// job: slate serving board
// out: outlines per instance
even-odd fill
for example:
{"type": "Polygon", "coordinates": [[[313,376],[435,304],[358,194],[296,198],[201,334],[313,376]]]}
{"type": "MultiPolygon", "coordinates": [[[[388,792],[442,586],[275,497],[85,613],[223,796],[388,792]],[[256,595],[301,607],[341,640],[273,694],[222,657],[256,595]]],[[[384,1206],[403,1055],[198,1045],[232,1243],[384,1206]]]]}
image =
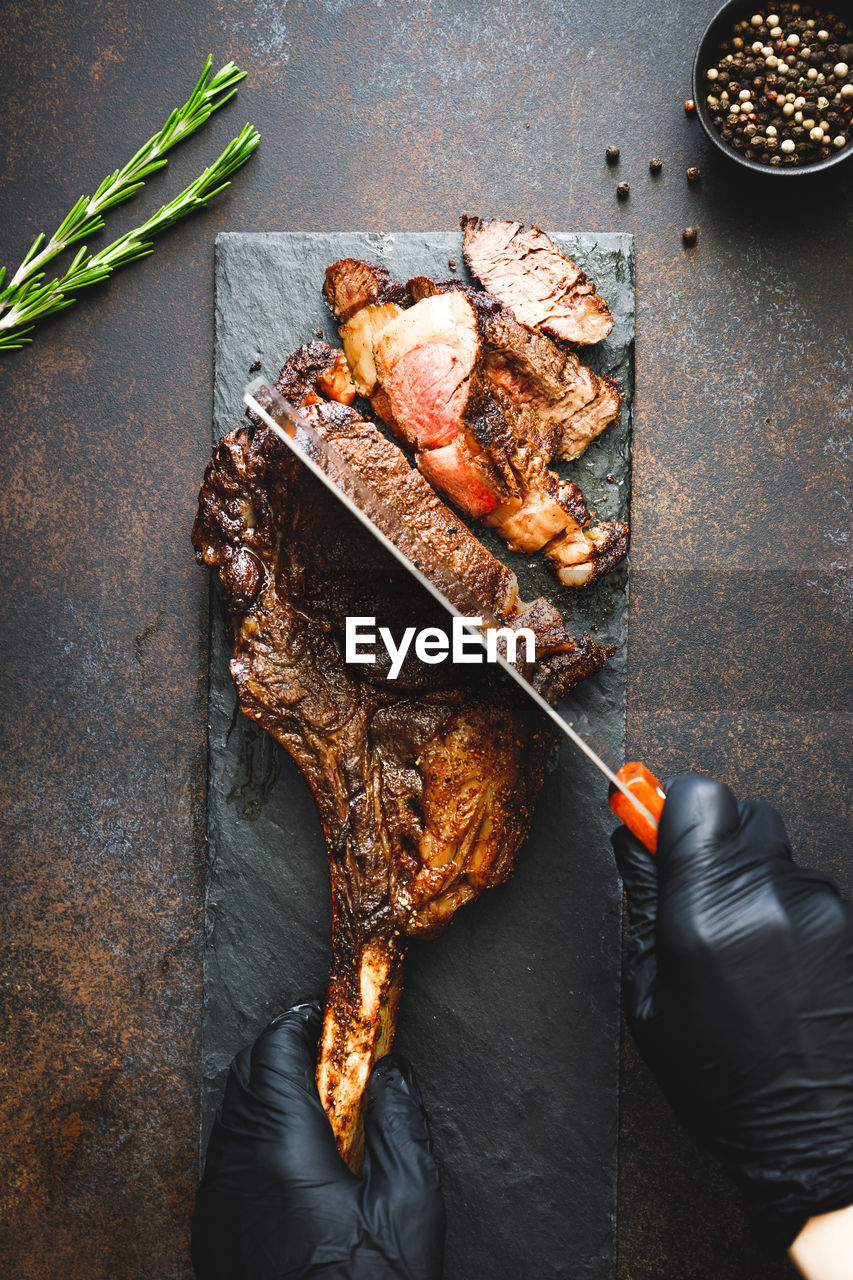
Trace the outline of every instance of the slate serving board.
{"type": "MultiPolygon", "coordinates": [[[[459,912],[443,938],[411,947],[397,1044],[414,1062],[430,1116],[448,1209],[446,1280],[508,1280],[547,1275],[600,1280],[613,1275],[617,1122],[620,896],[607,836],[613,825],[601,776],[566,742],[555,752],[514,880],[459,912]]],[[[205,923],[202,1132],[203,1153],[231,1057],[276,1013],[304,995],[323,993],[328,965],[329,899],[322,831],[307,788],[287,755],[239,712],[230,675],[218,595],[214,588],[210,648],[209,837],[205,923]]],[[[219,438],[241,417],[241,395],[254,361],[271,380],[288,354],[320,332],[334,345],[336,330],[319,294],[326,265],[344,255],[380,261],[400,278],[424,274],[464,277],[459,233],[226,233],[217,237],[214,432],[219,438]]],[[[629,495],[634,306],[633,237],[619,233],[555,236],[595,281],[617,320],[611,336],[588,357],[595,370],[613,375],[625,391],[619,423],[561,472],[579,481],[591,506],[604,519],[626,514],[629,495]]],[[[476,532],[518,575],[525,598],[547,591],[576,626],[620,647],[605,671],[572,694],[573,720],[608,760],[624,759],[627,566],[580,594],[558,586],[539,560],[510,554],[496,536],[476,532]]]]}

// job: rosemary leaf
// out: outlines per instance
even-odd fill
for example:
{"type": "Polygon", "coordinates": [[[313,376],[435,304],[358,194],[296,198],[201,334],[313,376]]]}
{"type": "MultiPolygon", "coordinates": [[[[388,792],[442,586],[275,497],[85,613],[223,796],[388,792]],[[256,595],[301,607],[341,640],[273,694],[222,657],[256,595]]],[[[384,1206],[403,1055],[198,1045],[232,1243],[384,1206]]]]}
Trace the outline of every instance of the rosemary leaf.
{"type": "Polygon", "coordinates": [[[17,292],[50,261],[70,245],[97,232],[105,225],[102,214],[133,196],[143,185],[146,178],[167,164],[166,153],[183,141],[203,125],[212,113],[231,99],[245,74],[231,61],[211,77],[212,57],[208,56],[202,74],[184,105],[173,110],[160,130],[147,141],[125,165],[105,178],[91,197],[81,196],[48,241],[42,232],[36,238],[8,285],[0,294],[0,312],[17,310],[21,299],[17,292]]]}
{"type": "Polygon", "coordinates": [[[77,298],[70,295],[106,279],[116,270],[153,252],[151,237],[166,229],[184,217],[202,208],[231,184],[226,179],[249,159],[259,143],[261,137],[249,123],[225,149],[218,159],[185,189],[136,228],[90,256],[85,247],[80,248],[63,276],[43,284],[43,273],[35,274],[16,292],[13,303],[0,318],[0,351],[17,349],[33,340],[26,336],[34,327],[33,322],[71,306],[77,298]]]}

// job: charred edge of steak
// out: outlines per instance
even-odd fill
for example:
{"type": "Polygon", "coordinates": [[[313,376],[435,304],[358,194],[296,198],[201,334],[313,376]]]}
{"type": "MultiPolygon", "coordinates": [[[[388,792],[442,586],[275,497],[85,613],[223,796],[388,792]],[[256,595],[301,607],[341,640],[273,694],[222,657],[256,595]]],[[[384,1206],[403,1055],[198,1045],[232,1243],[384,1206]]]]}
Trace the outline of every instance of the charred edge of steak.
{"type": "MultiPolygon", "coordinates": [[[[329,347],[324,341],[314,340],[298,349],[285,363],[273,385],[275,390],[287,400],[298,407],[311,398],[327,397],[346,405],[352,404],[356,394],[344,353],[329,347]]],[[[260,418],[250,408],[247,412],[247,418],[256,426],[262,426],[260,418]]],[[[259,403],[265,408],[269,408],[268,398],[261,391],[257,397],[259,403]]]]}
{"type": "Polygon", "coordinates": [[[462,281],[454,279],[440,280],[421,275],[410,279],[406,283],[405,288],[412,304],[431,296],[449,292],[460,292],[472,303],[479,320],[498,315],[503,309],[503,304],[496,298],[487,292],[473,288],[462,281]]]}
{"type": "Polygon", "coordinates": [[[574,649],[554,654],[536,665],[529,678],[531,686],[553,705],[557,705],[578,683],[602,669],[616,651],[616,646],[602,647],[593,640],[585,631],[575,642],[574,649]]]}
{"type": "Polygon", "coordinates": [[[544,550],[544,556],[555,571],[559,581],[565,585],[576,587],[589,585],[613,569],[628,552],[629,526],[622,522],[615,521],[610,523],[592,524],[583,530],[554,539],[544,550]]]}
{"type": "Polygon", "coordinates": [[[391,276],[387,269],[378,264],[348,258],[339,260],[327,268],[323,288],[323,295],[334,317],[340,322],[346,322],[360,309],[369,304],[382,304],[392,302],[404,308],[410,304],[405,285],[391,276]]]}

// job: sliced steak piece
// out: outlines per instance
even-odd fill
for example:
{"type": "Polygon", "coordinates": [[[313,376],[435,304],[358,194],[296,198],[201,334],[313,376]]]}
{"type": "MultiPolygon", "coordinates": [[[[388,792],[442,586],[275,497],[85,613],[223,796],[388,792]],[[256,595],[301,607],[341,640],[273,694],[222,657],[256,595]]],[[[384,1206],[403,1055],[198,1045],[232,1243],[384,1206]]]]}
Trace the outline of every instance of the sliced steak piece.
{"type": "Polygon", "coordinates": [[[338,327],[344,352],[350,368],[355,386],[359,394],[369,398],[375,390],[378,382],[373,352],[374,339],[395,317],[401,314],[402,308],[393,301],[381,304],[369,304],[354,313],[349,320],[338,327]]]}
{"type": "Polygon", "coordinates": [[[323,295],[332,313],[339,322],[346,322],[360,309],[369,304],[381,304],[394,303],[403,308],[409,304],[404,285],[392,277],[385,267],[360,260],[347,258],[338,261],[327,268],[323,288],[323,295]]]}
{"type": "Polygon", "coordinates": [[[327,268],[323,289],[324,298],[338,322],[341,341],[358,393],[369,398],[375,389],[377,380],[373,357],[373,338],[410,303],[404,286],[393,278],[384,267],[354,259],[342,259],[327,268]]]}
{"type": "MultiPolygon", "coordinates": [[[[580,455],[592,439],[617,418],[622,395],[615,383],[584,366],[572,351],[557,344],[541,332],[520,323],[508,308],[496,302],[489,307],[477,306],[484,351],[483,372],[507,418],[522,437],[535,445],[547,459],[570,460],[580,455]]],[[[461,290],[474,302],[490,295],[476,294],[457,281],[438,281],[422,276],[407,281],[406,289],[414,301],[450,290],[461,290]]]]}
{"type": "Polygon", "coordinates": [[[611,379],[597,375],[578,360],[574,353],[559,346],[541,333],[521,325],[505,307],[499,312],[483,320],[483,331],[487,349],[485,360],[486,375],[504,411],[521,433],[537,444],[547,459],[570,460],[579,456],[591,441],[618,417],[622,393],[611,379]]]}
{"type": "Polygon", "coordinates": [[[390,323],[375,339],[376,369],[393,416],[393,424],[417,452],[418,465],[431,482],[469,514],[495,528],[513,550],[533,553],[562,531],[584,524],[590,517],[580,491],[548,470],[542,455],[514,431],[484,381],[480,367],[484,353],[481,331],[483,318],[470,291],[449,288],[425,297],[390,323]]]}
{"type": "MultiPolygon", "coordinates": [[[[332,442],[350,466],[441,559],[467,588],[474,600],[482,602],[502,622],[514,627],[530,626],[537,640],[537,655],[573,650],[577,642],[566,630],[557,611],[543,597],[528,604],[519,600],[517,575],[495,558],[438,497],[429,481],[429,471],[413,468],[398,447],[344,400],[327,402],[320,394],[322,384],[338,386],[329,374],[338,367],[342,355],[318,340],[301,347],[285,364],[276,380],[276,388],[304,413],[317,432],[332,442]]],[[[567,485],[560,498],[568,507],[575,501],[575,512],[582,520],[587,515],[579,490],[575,496],[567,485]]],[[[480,455],[484,474],[493,480],[484,455],[480,455]]],[[[445,452],[439,448],[424,455],[429,460],[445,452]]],[[[262,422],[250,412],[250,420],[259,428],[262,422]]],[[[476,465],[480,458],[471,454],[471,464],[476,465]]]]}
{"type": "MultiPolygon", "coordinates": [[[[343,277],[353,282],[342,305],[349,317],[340,328],[343,337],[350,340],[348,359],[377,416],[415,451],[417,466],[432,485],[468,515],[494,528],[512,550],[531,554],[586,526],[591,517],[579,488],[548,470],[547,457],[556,452],[574,455],[581,450],[569,444],[584,434],[580,428],[571,435],[568,424],[585,414],[587,438],[618,411],[618,391],[581,366],[576,357],[541,334],[525,328],[498,300],[454,282],[436,282],[420,276],[407,284],[408,308],[375,300],[392,287],[371,266],[344,259],[330,268],[324,291],[328,299],[344,296],[343,277]],[[595,406],[609,398],[616,404],[599,419],[595,406]],[[367,299],[361,309],[352,311],[353,298],[367,299]]],[[[592,581],[605,561],[600,558],[581,574],[574,561],[566,582],[592,581]]],[[[593,557],[597,543],[588,538],[580,542],[593,557]]]]}
{"type": "Polygon", "coordinates": [[[613,329],[613,321],[606,303],[595,293],[595,286],[540,228],[527,228],[516,222],[496,220],[484,221],[476,217],[463,216],[462,221],[464,258],[471,272],[490,293],[511,309],[521,323],[538,328],[553,337],[574,343],[589,344],[601,341],[613,329]]]}
{"type": "Polygon", "coordinates": [[[580,587],[587,585],[612,569],[627,553],[629,527],[623,522],[593,523],[584,529],[569,532],[553,541],[544,551],[545,558],[554,569],[560,582],[567,586],[580,587]]]}

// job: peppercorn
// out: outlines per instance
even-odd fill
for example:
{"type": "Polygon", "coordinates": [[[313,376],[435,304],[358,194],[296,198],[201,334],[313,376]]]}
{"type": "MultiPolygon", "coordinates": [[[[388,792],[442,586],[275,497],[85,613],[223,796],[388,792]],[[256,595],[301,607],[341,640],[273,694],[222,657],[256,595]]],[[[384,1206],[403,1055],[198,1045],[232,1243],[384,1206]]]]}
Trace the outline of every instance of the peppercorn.
{"type": "Polygon", "coordinates": [[[716,66],[707,68],[704,78],[712,92],[706,97],[710,120],[723,142],[761,163],[809,164],[838,153],[837,138],[849,145],[853,99],[853,76],[849,73],[853,62],[853,27],[836,18],[784,0],[778,14],[757,15],[734,24],[730,37],[717,43],[716,66]],[[781,142],[794,144],[783,149],[781,142]]]}
{"type": "Polygon", "coordinates": [[[448,266],[450,270],[455,270],[457,265],[456,260],[452,258],[448,260],[448,266]]]}
{"type": "Polygon", "coordinates": [[[649,166],[651,173],[656,175],[660,173],[662,169],[662,159],[654,157],[649,160],[649,166]]]}
{"type": "Polygon", "coordinates": [[[620,152],[618,147],[614,146],[609,146],[606,150],[606,159],[609,164],[614,164],[619,161],[620,152]]]}
{"type": "Polygon", "coordinates": [[[622,181],[617,185],[616,189],[617,197],[623,200],[629,196],[630,192],[630,186],[628,182],[622,181]]]}
{"type": "Polygon", "coordinates": [[[683,242],[687,245],[693,245],[696,243],[698,235],[698,229],[694,226],[689,226],[684,229],[682,233],[683,242]]]}
{"type": "Polygon", "coordinates": [[[687,114],[691,115],[695,113],[695,102],[691,97],[684,102],[684,109],[687,114]]]}
{"type": "Polygon", "coordinates": [[[686,174],[688,182],[694,183],[700,180],[700,169],[696,166],[692,166],[687,169],[686,174]]]}

